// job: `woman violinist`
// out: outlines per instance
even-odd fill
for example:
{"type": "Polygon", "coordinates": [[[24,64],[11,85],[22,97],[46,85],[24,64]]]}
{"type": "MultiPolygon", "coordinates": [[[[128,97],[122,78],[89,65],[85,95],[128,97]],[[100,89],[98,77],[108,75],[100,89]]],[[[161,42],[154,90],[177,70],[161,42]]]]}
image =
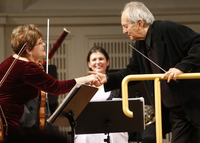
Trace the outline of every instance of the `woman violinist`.
{"type": "Polygon", "coordinates": [[[0,80],[9,68],[14,59],[19,59],[18,60],[1,87],[0,92],[0,104],[2,108],[6,118],[8,125],[8,135],[17,133],[20,129],[19,125],[19,121],[24,111],[24,104],[30,100],[38,96],[41,90],[51,94],[56,95],[63,94],[68,92],[74,87],[76,83],[89,83],[94,85],[99,86],[99,80],[97,76],[91,75],[74,79],[62,81],[58,81],[51,76],[47,74],[36,64],[37,60],[42,58],[46,56],[45,49],[45,44],[42,39],[42,34],[40,30],[33,25],[29,24],[28,25],[24,25],[16,27],[12,32],[11,37],[11,46],[15,54],[10,56],[4,61],[0,65],[0,80]],[[17,54],[26,42],[26,48],[19,58],[17,54]]]}

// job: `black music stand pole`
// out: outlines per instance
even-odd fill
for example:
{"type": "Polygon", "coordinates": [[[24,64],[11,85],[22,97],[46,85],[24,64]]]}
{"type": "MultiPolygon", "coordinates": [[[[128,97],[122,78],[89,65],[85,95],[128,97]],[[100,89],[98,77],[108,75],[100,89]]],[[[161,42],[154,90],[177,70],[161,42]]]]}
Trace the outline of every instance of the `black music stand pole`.
{"type": "Polygon", "coordinates": [[[107,138],[103,140],[105,141],[104,142],[110,143],[110,138],[109,133],[105,133],[107,134],[107,138]]]}
{"type": "Polygon", "coordinates": [[[71,128],[71,132],[68,133],[71,134],[71,139],[72,143],[74,143],[75,130],[76,122],[74,118],[74,113],[71,111],[67,113],[66,116],[68,118],[71,128]]]}
{"type": "Polygon", "coordinates": [[[109,121],[111,120],[106,120],[104,124],[105,128],[105,136],[107,133],[107,137],[108,138],[104,139],[104,142],[110,143],[110,139],[109,130],[112,125],[113,124],[109,121]]]}

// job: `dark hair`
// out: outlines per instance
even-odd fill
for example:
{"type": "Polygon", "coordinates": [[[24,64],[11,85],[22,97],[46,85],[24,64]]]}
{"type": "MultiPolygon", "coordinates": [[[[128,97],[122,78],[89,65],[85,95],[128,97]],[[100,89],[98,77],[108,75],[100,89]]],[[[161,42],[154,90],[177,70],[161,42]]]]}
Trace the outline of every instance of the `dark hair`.
{"type": "MultiPolygon", "coordinates": [[[[91,49],[88,54],[87,59],[87,64],[90,60],[90,55],[96,52],[100,52],[101,53],[105,56],[107,61],[109,60],[109,56],[105,49],[101,47],[97,46],[95,46],[92,48],[91,49]]],[[[109,69],[109,65],[106,70],[107,73],[109,69]]],[[[89,70],[92,70],[90,67],[89,70]]]]}

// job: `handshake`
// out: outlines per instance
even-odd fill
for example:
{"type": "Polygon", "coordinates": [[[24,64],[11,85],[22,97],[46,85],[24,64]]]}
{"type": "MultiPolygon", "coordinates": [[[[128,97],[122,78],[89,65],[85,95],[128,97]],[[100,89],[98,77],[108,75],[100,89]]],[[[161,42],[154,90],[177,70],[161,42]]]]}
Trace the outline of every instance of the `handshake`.
{"type": "Polygon", "coordinates": [[[90,71],[87,73],[91,74],[87,76],[92,80],[88,83],[91,85],[97,87],[107,82],[107,78],[106,74],[99,73],[99,72],[90,71]]]}
{"type": "Polygon", "coordinates": [[[89,71],[89,73],[90,75],[78,78],[74,79],[77,81],[75,82],[81,84],[88,83],[93,86],[97,87],[107,82],[107,79],[106,74],[99,73],[97,72],[89,71]]]}

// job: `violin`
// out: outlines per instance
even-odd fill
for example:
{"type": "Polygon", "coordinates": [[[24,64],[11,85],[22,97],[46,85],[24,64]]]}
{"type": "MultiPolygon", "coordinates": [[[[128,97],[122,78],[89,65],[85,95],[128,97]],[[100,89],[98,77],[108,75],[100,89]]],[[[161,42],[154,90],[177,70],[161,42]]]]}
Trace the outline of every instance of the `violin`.
{"type": "Polygon", "coordinates": [[[46,92],[42,91],[41,90],[40,105],[39,113],[40,119],[40,130],[44,130],[45,129],[46,117],[45,111],[46,109],[46,92]]]}
{"type": "MultiPolygon", "coordinates": [[[[2,109],[0,105],[0,141],[1,143],[4,139],[6,135],[7,137],[8,125],[2,109]]],[[[21,55],[25,50],[26,48],[26,44],[28,43],[24,43],[24,44],[21,49],[17,55],[19,56],[15,59],[14,60],[11,64],[10,66],[4,75],[0,82],[0,89],[1,87],[5,81],[11,71],[21,55]]]]}
{"type": "Polygon", "coordinates": [[[4,130],[3,125],[2,116],[0,116],[0,141],[3,141],[4,139],[4,130]]]}
{"type": "MultiPolygon", "coordinates": [[[[46,96],[46,92],[42,91],[40,93],[40,101],[39,116],[40,117],[39,120],[40,126],[40,130],[44,130],[45,128],[45,121],[46,113],[45,115],[46,107],[46,98],[47,100],[46,96]]],[[[36,62],[39,67],[44,71],[44,67],[42,65],[43,59],[38,59],[37,62],[36,62]]]]}
{"type": "Polygon", "coordinates": [[[0,104],[0,142],[4,141],[5,137],[9,134],[7,133],[8,131],[8,125],[4,115],[3,111],[0,104]]]}

